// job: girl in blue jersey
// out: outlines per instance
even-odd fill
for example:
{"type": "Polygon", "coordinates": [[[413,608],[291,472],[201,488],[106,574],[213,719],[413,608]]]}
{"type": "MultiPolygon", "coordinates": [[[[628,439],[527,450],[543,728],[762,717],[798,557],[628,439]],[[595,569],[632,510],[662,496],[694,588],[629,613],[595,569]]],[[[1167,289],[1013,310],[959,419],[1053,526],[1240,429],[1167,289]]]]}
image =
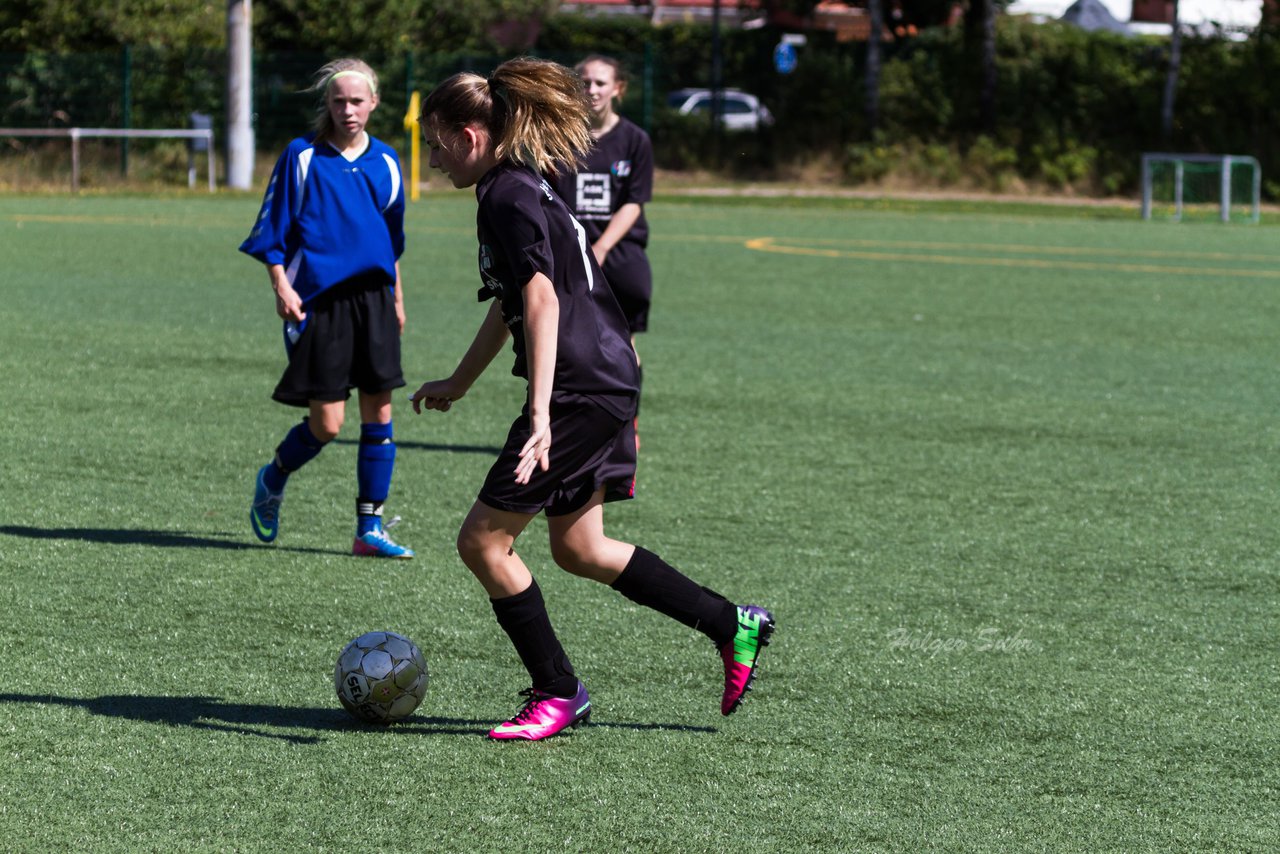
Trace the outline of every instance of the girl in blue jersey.
{"type": "Polygon", "coordinates": [[[583,226],[592,249],[626,317],[633,349],[637,334],[646,332],[652,291],[652,274],[646,251],[649,232],[643,209],[653,193],[653,164],[652,145],[645,131],[615,111],[614,104],[625,96],[627,85],[626,71],[618,59],[591,54],[575,67],[584,85],[590,107],[591,134],[595,142],[574,167],[547,177],[583,226]]]}
{"type": "Polygon", "coordinates": [[[356,531],[351,553],[361,556],[412,558],[414,552],[391,541],[381,522],[384,503],[388,495],[396,451],[392,427],[391,393],[405,384],[400,366],[400,341],[405,315],[398,259],[404,250],[404,194],[397,152],[368,134],[365,127],[379,100],[376,73],[363,61],[347,58],[330,62],[318,71],[313,88],[322,99],[313,133],[290,142],[274,168],[257,223],[239,249],[266,264],[284,328],[288,365],[272,396],[282,403],[307,409],[309,414],[283,438],[273,459],[258,471],[250,517],[255,536],[266,543],[276,540],[284,488],[290,475],[316,456],[340,431],[351,389],[358,389],[361,430],[357,467],[356,531]]]}
{"type": "Polygon", "coordinates": [[[498,622],[510,638],[533,683],[519,712],[490,731],[492,739],[544,739],[588,717],[590,701],[551,625],[539,587],[513,546],[536,513],[546,513],[552,555],[559,566],[573,574],[607,584],[623,595],[705,633],[721,652],[725,679],[720,711],[729,715],[740,704],[774,624],[769,612],[755,605],[738,606],[690,580],[653,553],[604,535],[602,507],[606,501],[630,497],[636,461],[632,425],[639,380],[625,318],[578,221],[539,173],[574,160],[590,146],[588,110],[577,75],[556,63],[526,58],[505,62],[487,79],[467,72],[453,76],[433,90],[423,104],[421,124],[435,166],[457,187],[476,186],[481,301],[493,301],[471,345],[450,377],[424,384],[410,397],[415,407],[447,411],[465,394],[510,338],[514,344],[514,373],[528,382],[528,398],[459,533],[457,543],[461,558],[488,593],[498,622]]]}

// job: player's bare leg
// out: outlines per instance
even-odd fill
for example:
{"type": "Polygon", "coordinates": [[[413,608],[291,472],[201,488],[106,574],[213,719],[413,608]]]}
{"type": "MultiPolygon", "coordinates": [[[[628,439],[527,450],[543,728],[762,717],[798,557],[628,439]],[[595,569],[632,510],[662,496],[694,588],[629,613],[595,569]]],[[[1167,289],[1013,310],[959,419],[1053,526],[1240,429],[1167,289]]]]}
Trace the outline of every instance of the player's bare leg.
{"type": "Polygon", "coordinates": [[[550,623],[540,591],[531,573],[514,550],[514,544],[533,516],[499,510],[477,500],[462,525],[457,541],[459,555],[489,595],[498,622],[511,639],[534,684],[523,692],[522,706],[512,718],[497,725],[489,734],[494,739],[540,740],[588,719],[590,712],[590,701],[585,688],[575,675],[550,623]]]}
{"type": "Polygon", "coordinates": [[[600,490],[577,512],[548,519],[551,550],[556,562],[568,572],[604,583],[631,599],[705,633],[719,650],[724,670],[724,688],[721,701],[722,714],[729,715],[739,707],[755,676],[760,653],[774,631],[775,619],[766,609],[753,605],[737,606],[707,588],[700,587],[656,555],[638,547],[608,538],[603,528],[604,491],[600,490]]]}

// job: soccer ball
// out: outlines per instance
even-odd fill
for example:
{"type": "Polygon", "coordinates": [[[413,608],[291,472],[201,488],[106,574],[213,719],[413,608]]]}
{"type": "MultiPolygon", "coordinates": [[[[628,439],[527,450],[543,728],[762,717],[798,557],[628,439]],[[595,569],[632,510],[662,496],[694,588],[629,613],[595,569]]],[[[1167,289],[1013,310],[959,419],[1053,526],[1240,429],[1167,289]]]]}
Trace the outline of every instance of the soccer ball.
{"type": "Polygon", "coordinates": [[[425,693],[428,681],[428,669],[421,651],[410,639],[394,632],[375,631],[367,633],[349,642],[339,654],[334,670],[334,684],[339,701],[348,712],[362,721],[374,723],[391,723],[408,717],[419,705],[425,693]]]}

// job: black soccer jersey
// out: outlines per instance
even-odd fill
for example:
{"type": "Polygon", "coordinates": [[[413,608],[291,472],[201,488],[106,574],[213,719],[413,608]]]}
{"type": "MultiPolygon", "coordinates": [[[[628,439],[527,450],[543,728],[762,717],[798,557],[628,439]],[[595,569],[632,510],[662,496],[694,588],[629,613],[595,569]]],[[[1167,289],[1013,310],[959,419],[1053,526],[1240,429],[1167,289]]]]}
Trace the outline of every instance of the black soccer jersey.
{"type": "Polygon", "coordinates": [[[546,181],[527,168],[505,162],[486,173],[477,184],[478,211],[479,265],[483,285],[478,294],[480,301],[499,298],[504,321],[512,333],[515,358],[512,374],[529,379],[523,319],[524,311],[523,287],[539,272],[553,283],[559,303],[559,323],[552,400],[558,402],[592,401],[621,419],[633,418],[638,390],[638,369],[625,318],[594,257],[583,228],[546,181]]]}
{"type": "MultiPolygon", "coordinates": [[[[594,243],[603,232],[611,218],[621,206],[628,203],[644,204],[651,200],[653,181],[653,160],[650,139],[642,129],[625,118],[621,117],[612,130],[597,140],[591,150],[583,159],[577,172],[565,171],[554,179],[555,189],[567,203],[586,230],[590,243],[594,243]]],[[[623,239],[643,246],[647,245],[648,227],[643,212],[623,239]]]]}

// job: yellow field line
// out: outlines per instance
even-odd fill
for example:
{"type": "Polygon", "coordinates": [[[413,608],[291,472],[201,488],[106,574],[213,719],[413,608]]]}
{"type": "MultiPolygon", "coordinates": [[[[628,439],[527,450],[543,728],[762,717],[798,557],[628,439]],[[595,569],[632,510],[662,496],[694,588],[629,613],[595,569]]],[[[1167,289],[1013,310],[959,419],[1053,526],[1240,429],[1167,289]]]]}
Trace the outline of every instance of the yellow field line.
{"type": "Polygon", "coordinates": [[[1018,244],[964,243],[887,240],[876,240],[845,238],[807,238],[798,238],[807,243],[847,245],[863,247],[891,247],[933,250],[977,250],[1012,253],[1082,255],[1094,256],[1105,255],[1120,255],[1134,257],[1202,259],[1209,260],[1247,260],[1280,265],[1280,253],[1275,255],[1153,250],[1132,250],[1121,248],[1042,246],[1018,244]]]}
{"type": "Polygon", "coordinates": [[[856,251],[786,246],[775,244],[776,238],[766,237],[747,240],[744,245],[750,250],[802,256],[969,266],[995,266],[1025,268],[1090,270],[1140,273],[1280,279],[1280,270],[1255,270],[1225,269],[1103,262],[1075,261],[1063,259],[1049,260],[1029,258],[1002,258],[971,256],[925,255],[900,253],[856,251]]]}
{"type": "MultiPolygon", "coordinates": [[[[681,235],[677,240],[742,244],[749,250],[801,256],[968,266],[990,266],[1088,270],[1180,275],[1202,275],[1271,279],[1280,278],[1280,270],[1254,270],[1085,261],[1061,259],[1005,258],[975,256],[904,253],[781,245],[776,237],[744,238],[727,235],[713,236],[681,235]]],[[[848,238],[803,238],[806,243],[866,247],[888,247],[925,250],[969,250],[1048,255],[1097,255],[1119,254],[1134,257],[1251,261],[1280,264],[1280,256],[1268,255],[1113,249],[1015,244],[1005,244],[880,240],[848,238]]],[[[138,217],[32,214],[9,214],[2,218],[9,221],[63,224],[110,224],[155,226],[188,225],[187,221],[176,221],[153,217],[138,217]]],[[[412,231],[442,234],[466,234],[471,230],[427,226],[412,231]]],[[[199,224],[223,227],[234,227],[226,222],[211,223],[206,221],[199,224]]]]}
{"type": "MultiPolygon", "coordinates": [[[[246,230],[252,226],[252,219],[247,221],[223,219],[210,219],[186,220],[155,217],[99,216],[39,214],[10,214],[0,216],[0,221],[44,223],[53,224],[86,224],[168,226],[187,227],[191,226],[236,228],[243,225],[246,230]]],[[[435,226],[423,226],[417,223],[406,223],[406,228],[416,233],[458,235],[475,234],[474,228],[447,228],[435,226]]],[[[732,239],[736,243],[741,243],[742,237],[732,239]]]]}
{"type": "Polygon", "coordinates": [[[164,225],[174,224],[174,221],[153,217],[111,217],[75,215],[9,214],[4,219],[21,223],[26,222],[88,224],[164,225]]]}

